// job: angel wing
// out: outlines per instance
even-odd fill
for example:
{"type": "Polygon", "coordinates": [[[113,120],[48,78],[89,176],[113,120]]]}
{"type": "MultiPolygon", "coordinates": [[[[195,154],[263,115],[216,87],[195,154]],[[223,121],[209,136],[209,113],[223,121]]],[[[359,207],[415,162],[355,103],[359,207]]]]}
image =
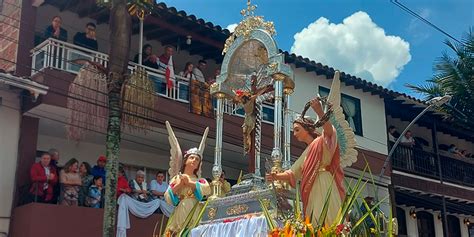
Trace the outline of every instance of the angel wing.
{"type": "Polygon", "coordinates": [[[206,140],[208,135],[209,129],[209,127],[207,127],[204,132],[198,149],[199,149],[199,153],[202,158],[204,151],[206,144],[206,140]]]}
{"type": "Polygon", "coordinates": [[[340,72],[336,70],[328,97],[328,101],[333,105],[333,113],[330,120],[336,131],[340,152],[340,162],[342,168],[350,166],[357,160],[357,156],[358,152],[355,148],[357,143],[356,144],[355,135],[353,130],[345,119],[345,115],[344,114],[341,105],[340,80],[340,72]]]}
{"type": "MultiPolygon", "coordinates": [[[[199,154],[203,160],[204,157],[203,154],[206,146],[206,142],[209,130],[209,127],[207,127],[204,132],[198,149],[199,150],[199,154]]],[[[201,177],[201,172],[202,170],[200,166],[197,173],[198,177],[201,177]]],[[[203,162],[201,160],[201,162],[200,165],[201,167],[203,162]]]]}
{"type": "Polygon", "coordinates": [[[180,171],[182,164],[183,157],[182,156],[182,152],[178,141],[170,124],[167,120],[166,122],[165,122],[168,133],[168,138],[170,145],[170,160],[169,165],[170,167],[168,172],[169,172],[170,177],[173,177],[177,175],[180,171]]]}

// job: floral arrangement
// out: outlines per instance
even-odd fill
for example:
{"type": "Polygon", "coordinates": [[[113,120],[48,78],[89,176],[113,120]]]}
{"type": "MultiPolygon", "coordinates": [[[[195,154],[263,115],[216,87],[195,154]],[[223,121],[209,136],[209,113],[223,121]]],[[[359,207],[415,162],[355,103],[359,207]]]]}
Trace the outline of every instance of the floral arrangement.
{"type": "MultiPolygon", "coordinates": [[[[368,169],[373,185],[375,185],[368,164],[354,185],[346,184],[347,190],[347,194],[342,204],[336,219],[333,223],[317,222],[318,226],[313,226],[309,217],[305,217],[301,210],[300,205],[301,201],[298,187],[296,187],[296,194],[293,213],[286,216],[282,215],[272,216],[269,211],[267,206],[261,202],[261,206],[267,222],[269,231],[268,236],[271,237],[317,237],[336,236],[340,237],[351,236],[392,236],[396,221],[392,219],[390,212],[387,218],[378,207],[389,197],[381,198],[375,205],[371,206],[361,196],[362,191],[368,182],[362,180],[368,169]],[[385,224],[386,230],[381,229],[385,224]]],[[[328,197],[323,206],[323,210],[319,220],[325,220],[328,206],[328,197]]]]}

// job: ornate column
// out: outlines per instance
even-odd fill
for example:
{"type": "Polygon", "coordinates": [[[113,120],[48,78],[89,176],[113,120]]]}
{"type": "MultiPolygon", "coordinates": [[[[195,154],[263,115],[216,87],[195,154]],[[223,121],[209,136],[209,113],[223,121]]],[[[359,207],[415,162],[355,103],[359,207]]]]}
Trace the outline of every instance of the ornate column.
{"type": "Polygon", "coordinates": [[[283,124],[282,115],[282,107],[283,85],[283,81],[286,77],[282,74],[278,73],[272,76],[274,80],[274,101],[275,99],[274,106],[274,144],[273,149],[271,154],[272,164],[273,162],[272,172],[277,172],[281,171],[282,154],[281,149],[281,139],[282,135],[281,130],[283,124]]]}
{"type": "Polygon", "coordinates": [[[255,170],[254,174],[258,177],[261,177],[260,166],[261,143],[261,138],[262,130],[261,132],[262,127],[263,111],[262,100],[260,96],[256,101],[255,105],[257,120],[256,118],[255,135],[254,143],[255,145],[255,170]]]}
{"type": "Polygon", "coordinates": [[[214,164],[212,170],[213,180],[211,184],[213,189],[213,194],[208,199],[214,199],[220,196],[221,190],[221,183],[219,180],[222,170],[221,160],[222,156],[222,144],[223,122],[224,103],[225,95],[222,93],[216,93],[215,96],[217,98],[216,124],[216,138],[215,153],[215,157],[214,164]]]}
{"type": "Polygon", "coordinates": [[[291,144],[291,131],[292,123],[291,125],[292,120],[291,116],[291,112],[289,108],[290,106],[290,102],[291,94],[293,93],[293,89],[289,88],[285,88],[283,92],[285,97],[284,110],[284,148],[283,169],[286,170],[290,168],[291,166],[291,150],[290,152],[291,144]]]}

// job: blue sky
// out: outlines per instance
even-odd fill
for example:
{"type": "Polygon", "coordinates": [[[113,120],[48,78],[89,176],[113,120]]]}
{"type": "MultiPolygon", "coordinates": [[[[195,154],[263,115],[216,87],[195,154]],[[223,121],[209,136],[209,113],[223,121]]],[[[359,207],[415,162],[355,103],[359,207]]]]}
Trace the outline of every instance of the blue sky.
{"type": "MultiPolygon", "coordinates": [[[[309,57],[318,62],[322,62],[367,80],[372,80],[379,84],[394,90],[407,93],[419,97],[404,86],[406,83],[419,84],[430,78],[432,74],[432,66],[435,59],[447,48],[442,42],[446,39],[444,35],[401,10],[387,0],[296,0],[292,1],[276,0],[253,0],[252,3],[258,6],[256,13],[264,16],[266,20],[274,22],[277,33],[276,38],[278,46],[282,49],[309,57]],[[328,35],[327,38],[314,36],[323,34],[328,35]],[[294,36],[300,32],[297,43],[294,36]],[[356,44],[347,43],[354,39],[356,44]]],[[[470,27],[474,26],[474,0],[399,0],[414,11],[425,17],[433,23],[459,39],[470,27]]],[[[166,4],[223,27],[237,23],[241,20],[240,10],[246,6],[246,0],[166,0],[166,4]]]]}

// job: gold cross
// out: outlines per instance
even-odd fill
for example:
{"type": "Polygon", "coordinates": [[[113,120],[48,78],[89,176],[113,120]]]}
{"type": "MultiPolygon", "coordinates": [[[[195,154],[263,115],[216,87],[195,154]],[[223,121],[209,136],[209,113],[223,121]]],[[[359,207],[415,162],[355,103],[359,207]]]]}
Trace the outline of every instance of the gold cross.
{"type": "Polygon", "coordinates": [[[241,11],[241,15],[245,16],[243,17],[253,15],[254,11],[256,8],[256,6],[255,5],[251,5],[251,0],[247,0],[247,9],[242,9],[241,11]]]}

